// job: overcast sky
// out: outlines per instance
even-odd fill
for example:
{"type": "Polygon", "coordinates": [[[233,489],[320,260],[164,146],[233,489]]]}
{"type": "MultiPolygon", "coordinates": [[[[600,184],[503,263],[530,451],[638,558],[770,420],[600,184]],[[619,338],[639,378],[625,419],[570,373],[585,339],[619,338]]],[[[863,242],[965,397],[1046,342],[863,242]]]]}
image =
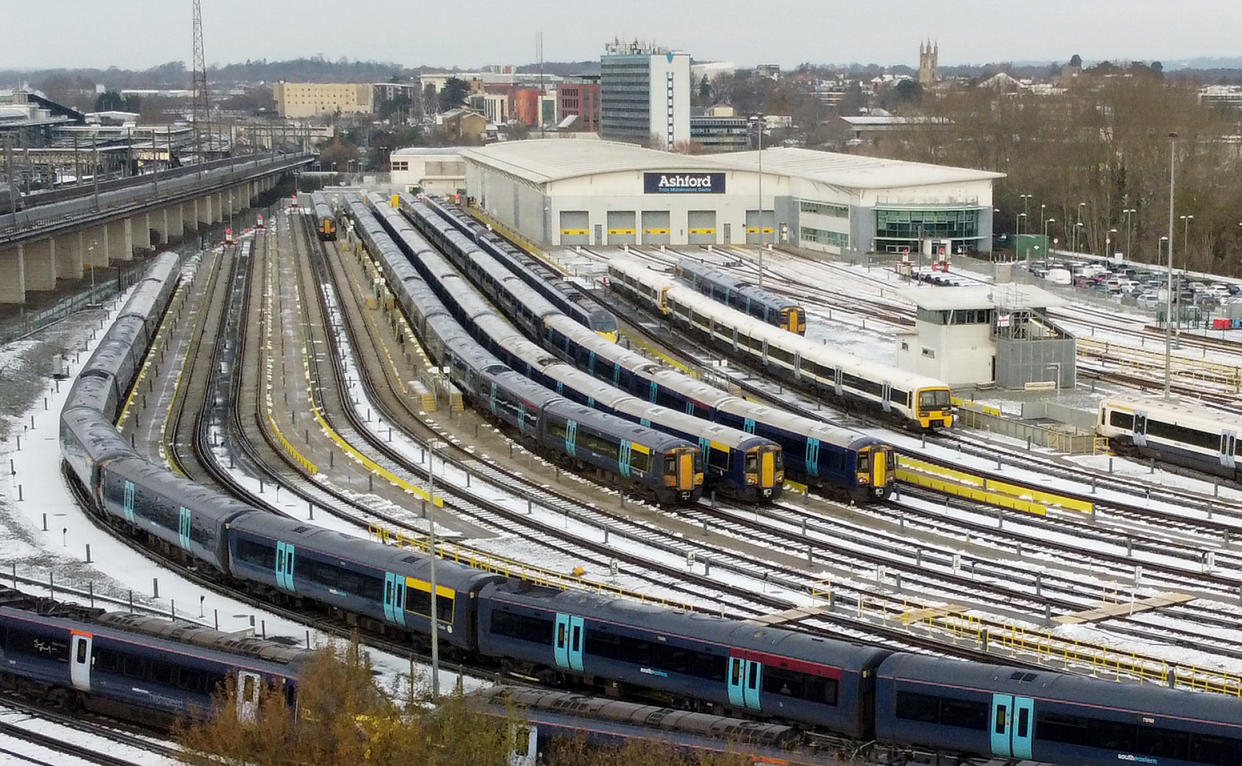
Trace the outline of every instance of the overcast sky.
{"type": "MultiPolygon", "coordinates": [[[[545,60],[593,60],[612,37],[648,39],[690,52],[697,60],[730,60],[740,65],[857,62],[917,66],[918,43],[927,37],[939,41],[941,65],[1037,60],[1064,61],[1077,52],[1087,61],[1127,59],[1170,63],[1196,56],[1242,56],[1242,0],[1043,0],[1034,3],[1009,0],[749,0],[523,0],[462,2],[395,0],[202,0],[208,65],[264,58],[272,60],[320,54],[325,57],[393,61],[400,64],[471,67],[487,64],[533,62],[536,32],[543,31],[545,60]]],[[[99,67],[145,68],[172,60],[191,61],[191,0],[1,0],[0,68],[99,67]]]]}

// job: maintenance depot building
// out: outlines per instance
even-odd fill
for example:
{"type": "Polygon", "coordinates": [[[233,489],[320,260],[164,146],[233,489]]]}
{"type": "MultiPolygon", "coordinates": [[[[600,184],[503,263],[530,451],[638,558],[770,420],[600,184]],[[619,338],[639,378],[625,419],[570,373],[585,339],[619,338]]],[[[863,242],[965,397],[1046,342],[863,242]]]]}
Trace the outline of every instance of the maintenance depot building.
{"type": "Polygon", "coordinates": [[[542,246],[694,245],[780,243],[837,254],[856,252],[918,252],[933,253],[989,252],[992,246],[993,184],[1003,174],[967,169],[790,148],[709,155],[674,154],[615,142],[556,139],[505,142],[464,151],[467,193],[484,212],[542,246]]]}

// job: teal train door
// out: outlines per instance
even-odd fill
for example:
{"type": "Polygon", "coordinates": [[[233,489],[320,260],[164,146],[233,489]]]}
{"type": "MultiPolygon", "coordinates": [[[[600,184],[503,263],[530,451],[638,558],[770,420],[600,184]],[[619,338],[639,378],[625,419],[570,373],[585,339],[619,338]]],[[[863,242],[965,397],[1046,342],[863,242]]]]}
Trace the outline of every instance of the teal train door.
{"type": "Polygon", "coordinates": [[[555,622],[554,653],[557,666],[566,669],[577,671],[583,671],[584,622],[582,618],[558,613],[555,622]]]}
{"type": "Polygon", "coordinates": [[[296,550],[296,546],[278,541],[275,572],[278,586],[291,592],[295,591],[293,574],[296,550]]]}
{"type": "Polygon", "coordinates": [[[735,706],[755,710],[761,710],[760,699],[762,668],[761,662],[748,660],[740,657],[731,657],[729,661],[729,667],[727,679],[730,704],[735,706]]]}
{"type": "Polygon", "coordinates": [[[384,606],[385,616],[388,621],[405,626],[404,610],[405,590],[404,577],[391,573],[385,573],[384,606]]]}
{"type": "Polygon", "coordinates": [[[1007,758],[1032,759],[1033,715],[1033,699],[1001,694],[994,694],[990,724],[991,746],[995,755],[1007,758]]]}

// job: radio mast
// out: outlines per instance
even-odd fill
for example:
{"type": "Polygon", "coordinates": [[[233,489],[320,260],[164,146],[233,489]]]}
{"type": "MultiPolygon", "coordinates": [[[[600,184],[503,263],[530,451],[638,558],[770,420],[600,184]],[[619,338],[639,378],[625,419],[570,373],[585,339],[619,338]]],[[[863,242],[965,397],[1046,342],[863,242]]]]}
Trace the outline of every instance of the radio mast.
{"type": "MultiPolygon", "coordinates": [[[[201,164],[205,158],[201,150],[200,128],[205,128],[208,134],[208,150],[210,146],[209,104],[201,14],[201,0],[192,0],[193,14],[193,63],[192,86],[193,92],[192,115],[193,144],[197,161],[201,164]]],[[[172,159],[170,150],[170,166],[172,159]]]]}

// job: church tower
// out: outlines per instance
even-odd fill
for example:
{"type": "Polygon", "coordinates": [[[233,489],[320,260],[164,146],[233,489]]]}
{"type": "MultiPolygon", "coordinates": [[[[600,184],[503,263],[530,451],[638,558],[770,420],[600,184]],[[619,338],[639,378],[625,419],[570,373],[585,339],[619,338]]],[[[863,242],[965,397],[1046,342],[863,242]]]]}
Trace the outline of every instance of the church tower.
{"type": "Polygon", "coordinates": [[[919,61],[919,69],[918,82],[925,87],[929,86],[937,80],[938,57],[938,42],[934,44],[929,40],[925,44],[920,42],[919,61]]]}

